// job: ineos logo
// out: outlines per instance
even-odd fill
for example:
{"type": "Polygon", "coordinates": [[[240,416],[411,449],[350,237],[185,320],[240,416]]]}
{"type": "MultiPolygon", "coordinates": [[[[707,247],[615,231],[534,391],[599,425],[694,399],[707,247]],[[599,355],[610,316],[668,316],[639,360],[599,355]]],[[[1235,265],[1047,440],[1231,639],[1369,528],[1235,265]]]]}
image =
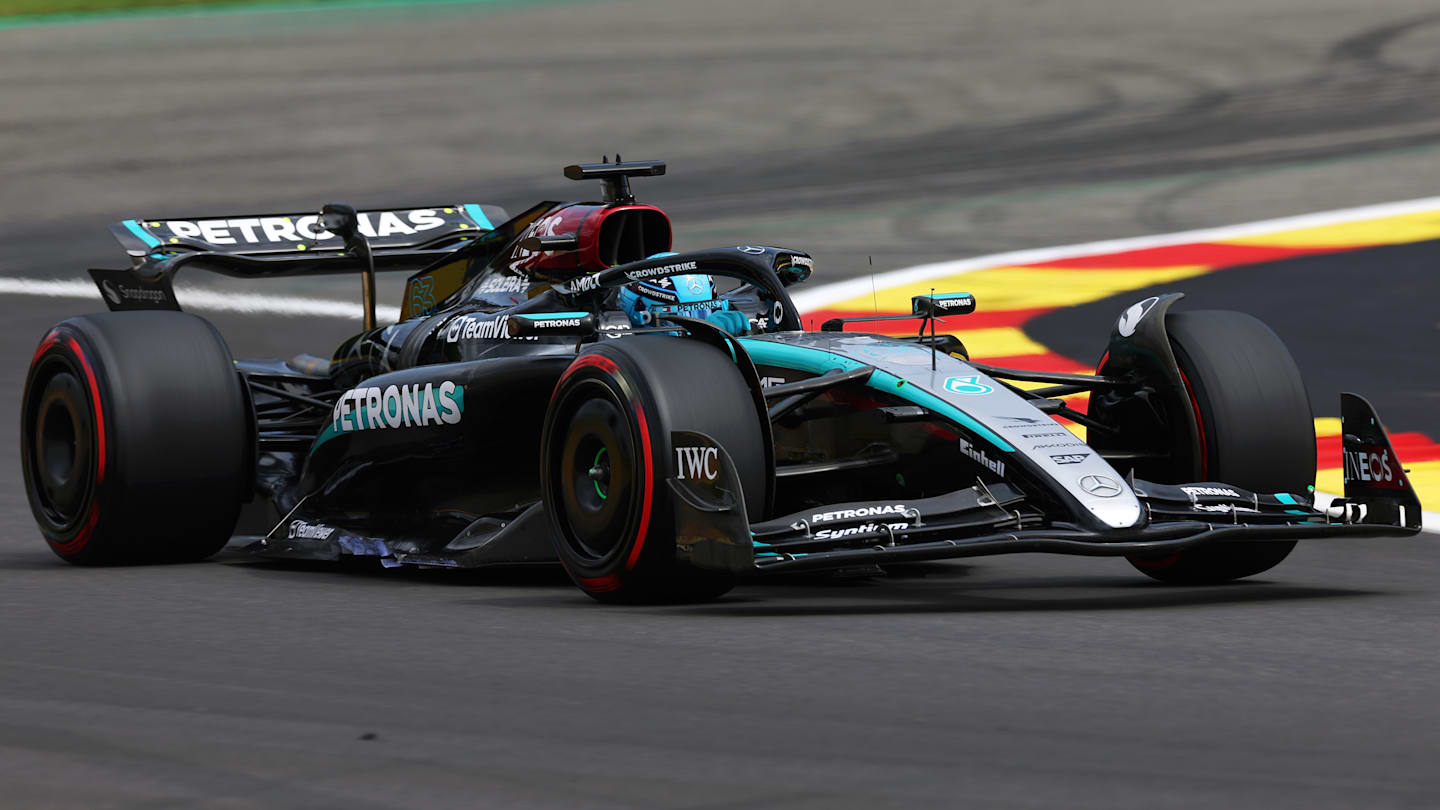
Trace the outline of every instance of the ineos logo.
{"type": "Polygon", "coordinates": [[[678,474],[681,479],[715,481],[718,475],[718,448],[712,447],[675,447],[678,474]]]}

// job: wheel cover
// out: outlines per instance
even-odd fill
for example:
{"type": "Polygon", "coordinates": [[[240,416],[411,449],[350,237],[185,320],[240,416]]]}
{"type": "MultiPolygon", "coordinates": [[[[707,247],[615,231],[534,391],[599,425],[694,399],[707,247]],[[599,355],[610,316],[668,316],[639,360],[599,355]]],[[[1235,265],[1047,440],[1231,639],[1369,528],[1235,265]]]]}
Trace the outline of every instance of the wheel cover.
{"type": "Polygon", "coordinates": [[[23,458],[33,497],[41,516],[55,531],[64,533],[74,529],[88,513],[94,487],[96,454],[91,407],[80,380],[68,364],[57,358],[51,358],[37,371],[31,401],[26,403],[23,445],[23,458]]]}
{"type": "Polygon", "coordinates": [[[588,565],[600,565],[622,553],[627,540],[634,534],[635,511],[641,497],[638,455],[628,412],[612,389],[596,380],[580,380],[566,395],[557,412],[566,428],[552,465],[562,539],[574,556],[588,565]]]}

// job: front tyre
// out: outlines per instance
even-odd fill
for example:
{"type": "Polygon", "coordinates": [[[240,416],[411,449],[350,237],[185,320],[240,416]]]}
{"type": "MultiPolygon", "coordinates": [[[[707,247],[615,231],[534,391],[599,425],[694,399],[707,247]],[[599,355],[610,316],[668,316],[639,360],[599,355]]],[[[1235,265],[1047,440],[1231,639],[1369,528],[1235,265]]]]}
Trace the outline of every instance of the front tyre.
{"type": "Polygon", "coordinates": [[[22,400],[21,463],[32,512],[50,548],[61,558],[75,564],[122,564],[200,560],[221,549],[230,537],[249,483],[251,421],[241,381],[223,339],[207,321],[181,312],[158,311],[93,314],[65,320],[46,333],[32,360],[22,400]]]}
{"type": "MultiPolygon", "coordinates": [[[[1305,492],[1313,485],[1316,467],[1316,444],[1312,412],[1300,371],[1280,338],[1266,324],[1247,314],[1231,311],[1194,311],[1167,314],[1166,326],[1189,400],[1184,406],[1192,410],[1200,428],[1201,458],[1179,460],[1167,484],[1199,479],[1233,484],[1260,493],[1305,492]]],[[[1213,584],[1263,573],[1283,561],[1295,546],[1295,541],[1239,541],[1213,543],[1160,557],[1129,557],[1138,570],[1159,581],[1176,584],[1213,584]]]]}
{"type": "Polygon", "coordinates": [[[733,361],[718,349],[695,340],[656,335],[609,341],[589,348],[565,371],[553,394],[542,439],[542,496],[552,524],[556,553],[575,583],[595,600],[614,603],[664,603],[705,601],[722,595],[735,585],[734,575],[696,568],[676,561],[673,495],[666,479],[670,476],[670,437],[673,430],[699,431],[715,439],[728,453],[740,478],[749,515],[762,511],[767,471],[761,430],[750,389],[733,361]]]}

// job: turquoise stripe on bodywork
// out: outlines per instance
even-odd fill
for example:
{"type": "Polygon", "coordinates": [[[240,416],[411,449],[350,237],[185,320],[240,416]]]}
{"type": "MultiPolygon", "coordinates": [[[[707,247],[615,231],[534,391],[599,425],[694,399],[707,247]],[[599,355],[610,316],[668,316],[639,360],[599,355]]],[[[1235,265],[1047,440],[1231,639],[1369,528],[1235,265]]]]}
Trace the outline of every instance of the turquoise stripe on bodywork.
{"type": "MultiPolygon", "coordinates": [[[[757,364],[789,368],[822,375],[833,370],[848,371],[864,367],[864,363],[819,349],[764,340],[743,340],[739,341],[757,364]]],[[[960,409],[929,392],[904,382],[893,374],[877,369],[870,377],[867,384],[871,388],[888,393],[927,409],[964,427],[1004,452],[1014,452],[1015,448],[988,428],[960,409]]]]}
{"type": "Polygon", "coordinates": [[[1014,452],[1015,448],[988,428],[955,406],[929,392],[908,383],[895,375],[877,369],[867,383],[868,387],[897,396],[958,423],[1004,452],[1014,452]]]}
{"type": "Polygon", "coordinates": [[[510,316],[524,319],[533,320],[548,320],[580,318],[589,316],[593,313],[587,312],[559,312],[557,313],[531,314],[518,314],[510,316]]]}
{"type": "Polygon", "coordinates": [[[848,371],[864,367],[863,363],[818,349],[774,342],[766,340],[753,340],[741,339],[740,342],[754,361],[759,364],[784,367],[816,374],[823,374],[833,370],[848,371]]]}
{"type": "Polygon", "coordinates": [[[482,210],[478,204],[464,204],[463,208],[466,214],[482,228],[486,230],[493,230],[494,226],[482,210]]]}
{"type": "Polygon", "coordinates": [[[127,220],[122,222],[130,232],[143,241],[148,248],[154,248],[162,245],[161,241],[143,229],[136,220],[127,220]]]}
{"type": "Polygon", "coordinates": [[[1274,497],[1282,503],[1294,505],[1299,505],[1301,502],[1291,495],[1287,493],[1275,493],[1274,497]]]}

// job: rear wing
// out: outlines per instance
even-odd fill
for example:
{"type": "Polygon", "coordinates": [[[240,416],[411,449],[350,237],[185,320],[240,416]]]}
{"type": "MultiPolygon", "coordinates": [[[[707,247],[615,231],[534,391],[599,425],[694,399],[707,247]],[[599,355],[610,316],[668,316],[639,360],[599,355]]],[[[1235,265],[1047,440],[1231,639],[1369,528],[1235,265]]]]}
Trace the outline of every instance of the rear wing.
{"type": "MultiPolygon", "coordinates": [[[[216,272],[243,277],[310,274],[355,271],[355,261],[344,255],[345,246],[341,237],[321,229],[317,213],[251,215],[209,219],[132,219],[113,224],[110,230],[136,265],[160,263],[187,255],[186,264],[194,264],[216,272]]],[[[498,206],[469,204],[417,208],[359,211],[359,230],[368,240],[374,253],[376,269],[413,269],[482,237],[508,218],[498,206]]]]}

